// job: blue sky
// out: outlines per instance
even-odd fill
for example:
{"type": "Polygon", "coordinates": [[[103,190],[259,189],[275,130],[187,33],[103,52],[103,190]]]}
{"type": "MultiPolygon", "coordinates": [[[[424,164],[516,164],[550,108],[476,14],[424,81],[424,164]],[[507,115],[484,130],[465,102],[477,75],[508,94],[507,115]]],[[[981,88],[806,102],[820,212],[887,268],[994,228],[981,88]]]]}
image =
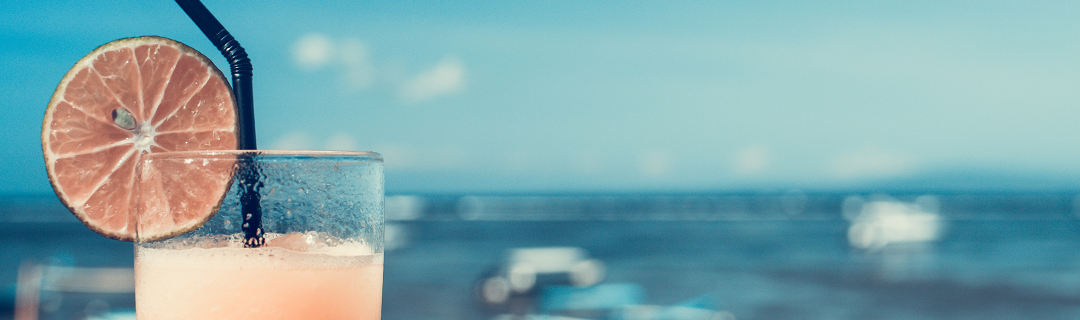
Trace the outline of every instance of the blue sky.
{"type": "MultiPolygon", "coordinates": [[[[1073,186],[1080,178],[1080,107],[1080,2],[962,1],[941,2],[753,1],[545,1],[541,3],[497,1],[402,1],[386,2],[228,1],[206,0],[205,4],[245,47],[253,60],[258,144],[262,148],[377,150],[385,155],[388,192],[704,191],[783,188],[826,189],[863,185],[876,181],[925,181],[931,187],[988,176],[1010,176],[1031,185],[1073,186]]],[[[0,193],[49,193],[39,142],[43,111],[57,83],[74,62],[97,46],[118,38],[145,35],[167,36],[197,48],[227,71],[227,64],[173,1],[67,1],[60,3],[6,0],[0,13],[1,98],[0,149],[7,151],[0,163],[0,193]]]]}

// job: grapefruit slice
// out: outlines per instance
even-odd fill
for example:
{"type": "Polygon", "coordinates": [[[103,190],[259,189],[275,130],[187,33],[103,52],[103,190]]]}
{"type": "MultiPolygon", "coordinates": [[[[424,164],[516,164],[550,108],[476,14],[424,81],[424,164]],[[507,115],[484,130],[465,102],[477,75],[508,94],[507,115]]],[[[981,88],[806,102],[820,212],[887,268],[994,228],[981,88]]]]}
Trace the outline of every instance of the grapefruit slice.
{"type": "Polygon", "coordinates": [[[179,151],[237,149],[237,113],[233,93],[224,75],[201,53],[175,40],[153,36],[120,39],[100,46],[78,61],[62,79],[52,97],[45,114],[42,132],[42,146],[48,175],[53,188],[61,202],[89,228],[109,238],[127,241],[150,241],[171,237],[198,227],[213,215],[227,191],[231,179],[230,166],[206,168],[212,172],[172,172],[182,178],[155,181],[156,186],[139,193],[138,165],[148,153],[179,151]],[[151,218],[136,218],[139,210],[170,213],[151,218]]]}

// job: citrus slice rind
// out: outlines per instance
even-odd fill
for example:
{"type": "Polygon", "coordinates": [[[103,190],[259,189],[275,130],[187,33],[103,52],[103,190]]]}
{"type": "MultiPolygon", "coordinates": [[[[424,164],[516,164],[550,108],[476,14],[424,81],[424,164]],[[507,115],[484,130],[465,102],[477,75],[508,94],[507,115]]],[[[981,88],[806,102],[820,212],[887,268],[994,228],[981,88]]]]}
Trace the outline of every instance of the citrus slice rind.
{"type": "MultiPolygon", "coordinates": [[[[236,103],[225,76],[201,53],[175,40],[153,36],[120,39],[100,46],[78,61],[62,79],[51,99],[43,120],[42,145],[48,176],[55,192],[63,204],[90,229],[109,238],[127,241],[149,241],[171,237],[198,227],[213,215],[228,189],[231,178],[226,172],[172,172],[181,176],[155,188],[140,190],[139,167],[146,154],[158,152],[237,149],[236,103]],[[164,208],[156,199],[167,198],[174,194],[198,194],[183,203],[164,208]],[[158,213],[156,217],[137,217],[140,211],[158,213]]],[[[225,170],[218,167],[199,170],[225,170]]]]}

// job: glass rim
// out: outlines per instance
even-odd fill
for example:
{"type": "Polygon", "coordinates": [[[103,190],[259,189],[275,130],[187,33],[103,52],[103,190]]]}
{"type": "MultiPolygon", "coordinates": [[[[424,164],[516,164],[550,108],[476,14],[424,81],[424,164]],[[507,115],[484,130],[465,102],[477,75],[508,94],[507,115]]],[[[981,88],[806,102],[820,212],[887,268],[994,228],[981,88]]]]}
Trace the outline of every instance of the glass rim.
{"type": "Polygon", "coordinates": [[[207,150],[185,151],[177,151],[155,152],[146,154],[146,159],[176,158],[185,157],[210,157],[219,156],[236,157],[246,155],[251,155],[277,157],[335,157],[368,158],[374,160],[383,160],[382,155],[376,152],[366,151],[340,151],[318,150],[286,150],[264,149],[259,149],[255,150],[207,150]]]}

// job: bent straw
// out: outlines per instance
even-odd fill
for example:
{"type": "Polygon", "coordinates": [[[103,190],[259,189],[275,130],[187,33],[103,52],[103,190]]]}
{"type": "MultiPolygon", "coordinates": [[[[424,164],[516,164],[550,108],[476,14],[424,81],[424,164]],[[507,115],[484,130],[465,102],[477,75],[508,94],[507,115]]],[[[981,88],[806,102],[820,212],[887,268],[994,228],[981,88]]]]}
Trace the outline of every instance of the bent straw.
{"type": "MultiPolygon", "coordinates": [[[[175,0],[178,4],[192,20],[217,48],[229,62],[232,75],[232,87],[236,98],[238,115],[238,148],[242,150],[256,150],[252,96],[252,65],[246,52],[224,27],[199,0],[175,0]]],[[[245,235],[245,247],[258,247],[265,243],[261,226],[261,210],[259,190],[263,185],[258,178],[258,168],[249,161],[253,154],[245,154],[241,159],[242,165],[238,173],[242,188],[240,192],[241,210],[243,220],[242,229],[245,235]]]]}
{"type": "Polygon", "coordinates": [[[239,145],[240,150],[257,150],[255,137],[251,78],[252,74],[252,65],[246,52],[224,27],[208,10],[199,0],[175,0],[179,5],[218,49],[229,62],[232,74],[233,88],[238,107],[239,145]]]}

